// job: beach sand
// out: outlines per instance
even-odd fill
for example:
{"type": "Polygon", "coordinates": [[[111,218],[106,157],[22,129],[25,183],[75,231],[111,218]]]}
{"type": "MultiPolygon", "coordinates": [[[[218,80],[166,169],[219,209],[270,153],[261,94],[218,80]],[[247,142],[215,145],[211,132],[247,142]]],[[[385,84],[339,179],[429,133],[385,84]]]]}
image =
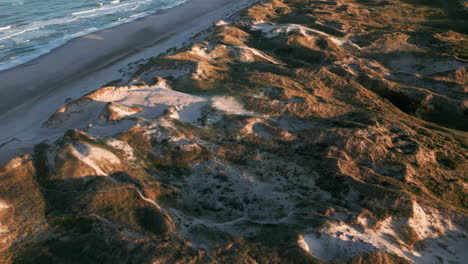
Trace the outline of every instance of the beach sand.
{"type": "Polygon", "coordinates": [[[42,123],[53,113],[62,106],[67,98],[77,98],[111,81],[121,78],[120,70],[130,63],[142,59],[146,59],[157,55],[169,49],[189,43],[191,37],[222,19],[228,17],[237,11],[255,2],[254,0],[190,0],[186,3],[178,6],[131,22],[76,38],[44,55],[28,63],[0,72],[0,165],[10,158],[22,153],[31,151],[32,146],[44,140],[53,140],[63,134],[65,128],[53,131],[41,128],[42,123]]]}

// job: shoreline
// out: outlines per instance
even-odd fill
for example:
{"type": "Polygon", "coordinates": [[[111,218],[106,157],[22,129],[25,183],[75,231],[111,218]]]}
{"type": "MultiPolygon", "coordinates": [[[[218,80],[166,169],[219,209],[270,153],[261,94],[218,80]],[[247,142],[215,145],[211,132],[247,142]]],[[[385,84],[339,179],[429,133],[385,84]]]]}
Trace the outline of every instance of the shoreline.
{"type": "Polygon", "coordinates": [[[18,105],[15,101],[22,100],[29,100],[39,88],[41,92],[50,91],[62,85],[72,76],[78,75],[83,76],[91,73],[114,62],[136,53],[145,48],[152,46],[172,32],[192,24],[192,19],[197,19],[214,9],[220,8],[230,2],[226,0],[190,0],[185,3],[129,22],[81,36],[70,40],[64,44],[28,62],[0,72],[0,78],[2,82],[0,88],[0,112],[5,112],[18,105]],[[2,98],[8,98],[7,102],[2,98]]]}
{"type": "Polygon", "coordinates": [[[144,19],[144,18],[152,15],[163,14],[165,11],[173,9],[181,5],[185,4],[192,0],[185,0],[185,2],[177,4],[171,7],[164,9],[158,9],[155,11],[150,12],[146,12],[146,14],[137,16],[133,18],[131,17],[123,18],[121,23],[108,23],[99,28],[96,28],[92,30],[85,30],[72,34],[77,36],[69,38],[66,36],[64,37],[65,41],[62,42],[58,41],[60,44],[56,45],[52,45],[52,47],[46,51],[34,56],[30,59],[20,63],[7,68],[0,69],[0,74],[1,74],[10,70],[31,64],[35,64],[34,60],[35,61],[48,54],[76,39],[102,31],[115,28],[120,26],[140,20],[144,19]]]}
{"type": "MultiPolygon", "coordinates": [[[[41,50],[37,52],[37,54],[26,56],[25,57],[29,59],[27,59],[22,62],[13,65],[5,68],[0,67],[0,73],[19,67],[26,65],[39,58],[45,55],[75,39],[86,35],[93,34],[96,32],[103,30],[108,29],[119,26],[123,24],[129,23],[145,17],[154,14],[156,14],[165,10],[173,8],[185,3],[181,3],[165,9],[159,9],[150,13],[147,12],[143,15],[133,17],[129,17],[123,18],[121,22],[116,22],[112,23],[110,22],[105,24],[99,28],[89,29],[85,29],[82,31],[74,33],[69,36],[65,36],[59,39],[54,40],[49,44],[41,50]],[[53,44],[56,42],[57,44],[53,44]]],[[[24,57],[20,57],[20,59],[24,57]]]]}
{"type": "Polygon", "coordinates": [[[114,27],[102,30],[73,39],[61,46],[25,64],[0,72],[0,132],[0,163],[4,163],[10,158],[18,154],[31,151],[32,146],[45,140],[52,140],[66,132],[46,130],[40,126],[51,114],[64,105],[65,100],[69,98],[77,98],[110,82],[117,79],[122,75],[119,71],[130,63],[155,56],[171,48],[179,48],[187,44],[193,36],[219,21],[254,3],[254,0],[243,0],[234,2],[229,0],[190,0],[185,3],[114,27]]]}

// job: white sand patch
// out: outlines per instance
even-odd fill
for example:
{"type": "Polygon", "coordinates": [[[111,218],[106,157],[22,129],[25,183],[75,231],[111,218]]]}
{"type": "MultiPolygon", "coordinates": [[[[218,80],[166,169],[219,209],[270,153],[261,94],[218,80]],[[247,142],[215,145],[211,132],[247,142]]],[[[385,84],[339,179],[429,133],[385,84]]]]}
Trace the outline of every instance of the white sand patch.
{"type": "Polygon", "coordinates": [[[82,99],[73,102],[60,109],[50,117],[47,121],[43,123],[43,127],[51,129],[63,128],[64,129],[81,128],[93,122],[98,116],[101,112],[105,105],[105,104],[87,99],[82,98],[82,99]]]}
{"type": "Polygon", "coordinates": [[[127,142],[115,139],[116,138],[112,138],[106,141],[107,146],[108,145],[123,152],[124,152],[125,158],[131,161],[135,161],[136,160],[133,149],[127,142]]]}
{"type": "Polygon", "coordinates": [[[83,131],[87,133],[89,135],[97,137],[106,137],[115,135],[120,132],[125,131],[126,131],[134,126],[136,121],[134,120],[130,120],[122,119],[124,120],[120,120],[117,122],[114,121],[110,122],[106,122],[103,120],[98,120],[94,123],[89,124],[83,131]]]}
{"type": "Polygon", "coordinates": [[[203,47],[199,45],[194,45],[190,51],[190,53],[198,56],[210,59],[212,58],[207,52],[208,48],[207,47],[203,47]]]}
{"type": "MultiPolygon", "coordinates": [[[[56,110],[63,106],[63,102],[69,98],[79,98],[93,90],[117,79],[130,80],[133,76],[133,71],[126,75],[130,64],[135,65],[147,62],[149,58],[156,56],[172,48],[180,48],[196,41],[195,35],[211,26],[215,23],[254,3],[254,0],[241,0],[237,1],[223,0],[191,0],[184,4],[157,15],[150,15],[140,20],[126,23],[112,29],[113,33],[111,37],[108,29],[94,34],[106,34],[106,41],[92,42],[88,39],[80,40],[75,40],[43,57],[36,64],[23,67],[2,75],[2,87],[5,93],[0,98],[4,99],[0,105],[5,108],[0,117],[0,144],[17,137],[18,141],[1,149],[0,154],[0,164],[5,162],[21,153],[30,152],[34,145],[45,140],[53,141],[62,136],[65,131],[71,128],[81,128],[73,123],[68,126],[62,126],[52,129],[41,126],[56,110]],[[156,32],[164,32],[164,34],[145,34],[141,29],[150,29],[156,32]],[[135,37],[126,37],[142,34],[138,41],[141,45],[135,47],[135,37]],[[51,85],[50,80],[55,80],[67,84],[58,86],[51,85]],[[117,54],[108,57],[106,61],[101,61],[103,54],[117,54]],[[71,66],[69,61],[80,62],[71,66]],[[86,48],[89,43],[93,48],[86,48]]],[[[164,73],[173,76],[180,75],[186,73],[176,70],[169,70],[164,73]]],[[[116,129],[108,129],[109,133],[103,132],[104,137],[116,133],[116,129]]],[[[90,123],[80,122],[77,125],[90,123]]],[[[157,74],[150,77],[160,76],[165,77],[157,74]]]]}
{"type": "Polygon", "coordinates": [[[201,108],[207,104],[208,100],[204,98],[172,90],[163,85],[163,87],[158,86],[146,87],[127,86],[108,89],[102,89],[91,98],[81,99],[69,104],[56,114],[55,114],[46,122],[45,127],[57,129],[62,128],[77,128],[81,129],[86,128],[89,133],[93,133],[97,135],[113,135],[121,131],[129,126],[125,121],[130,122],[135,118],[155,119],[163,115],[168,108],[176,109],[177,118],[186,122],[197,122],[201,115],[201,108]],[[99,118],[108,116],[110,114],[111,123],[106,119],[99,118]]]}
{"type": "Polygon", "coordinates": [[[255,115],[255,113],[244,109],[244,106],[234,98],[232,97],[227,97],[220,96],[216,97],[212,97],[212,107],[216,109],[230,114],[241,115],[255,115]]]}
{"type": "Polygon", "coordinates": [[[330,37],[330,40],[336,44],[336,45],[341,46],[345,45],[348,42],[345,40],[334,37],[330,37]]]}
{"type": "Polygon", "coordinates": [[[279,62],[270,56],[256,49],[244,46],[236,46],[234,47],[240,51],[240,60],[243,61],[253,62],[261,60],[275,64],[279,64],[279,62]]]}
{"type": "Polygon", "coordinates": [[[322,260],[327,261],[345,260],[355,255],[373,251],[384,251],[389,252],[418,263],[439,263],[437,258],[441,258],[449,263],[462,263],[468,256],[463,246],[468,244],[467,233],[456,226],[449,220],[442,220],[446,219],[436,211],[427,212],[423,210],[421,206],[414,201],[413,212],[413,217],[406,220],[404,219],[388,218],[380,222],[374,227],[364,226],[367,222],[365,218],[358,221],[364,225],[349,225],[342,222],[337,222],[331,223],[326,227],[319,230],[320,235],[314,234],[308,234],[303,237],[312,254],[322,260]],[[406,226],[411,227],[422,241],[423,241],[425,248],[418,251],[410,245],[406,245],[404,241],[400,238],[399,233],[406,226]]]}
{"type": "Polygon", "coordinates": [[[115,104],[111,104],[110,106],[109,104],[109,110],[115,115],[117,115],[113,118],[120,118],[133,115],[134,114],[139,112],[139,111],[131,109],[132,108],[122,107],[119,105],[115,104]]]}
{"type": "Polygon", "coordinates": [[[393,230],[388,228],[389,223],[385,223],[378,231],[370,230],[362,232],[359,230],[345,224],[332,223],[326,228],[320,236],[316,234],[308,234],[304,236],[304,238],[312,254],[320,259],[325,261],[344,260],[355,255],[377,250],[394,251],[400,251],[398,245],[393,245],[383,237],[380,236],[385,233],[394,235],[393,230]]]}
{"type": "Polygon", "coordinates": [[[262,21],[257,21],[259,22],[256,22],[252,25],[251,30],[256,31],[260,31],[265,34],[266,34],[266,37],[271,38],[278,36],[282,33],[281,30],[281,26],[280,26],[262,21]]]}
{"type": "Polygon", "coordinates": [[[296,24],[278,25],[267,23],[263,21],[260,21],[253,24],[251,28],[254,31],[262,31],[267,38],[273,38],[278,36],[282,34],[288,34],[292,32],[298,32],[304,36],[309,36],[312,32],[326,37],[339,46],[343,46],[346,44],[350,45],[358,49],[362,49],[358,45],[346,39],[336,37],[324,32],[299,25],[296,24]]]}
{"type": "Polygon", "coordinates": [[[200,116],[201,112],[201,108],[208,102],[205,98],[200,97],[159,87],[150,87],[146,88],[133,90],[122,90],[106,93],[101,95],[96,98],[97,101],[108,102],[117,102],[125,106],[130,107],[136,106],[140,107],[144,110],[134,116],[140,116],[140,117],[152,119],[162,115],[167,108],[174,106],[178,109],[180,120],[188,122],[196,122],[200,116]]]}
{"type": "Polygon", "coordinates": [[[96,175],[103,176],[109,176],[104,171],[103,165],[110,164],[120,164],[121,162],[117,156],[111,152],[102,148],[96,147],[85,143],[81,143],[73,146],[71,153],[77,158],[86,164],[90,167],[95,170],[96,175]]]}
{"type": "Polygon", "coordinates": [[[453,230],[457,228],[450,221],[443,221],[444,217],[442,215],[434,214],[434,215],[426,213],[422,207],[417,203],[413,201],[413,217],[408,220],[408,223],[421,238],[433,238],[439,236],[439,232],[443,234],[447,230],[453,230]]]}

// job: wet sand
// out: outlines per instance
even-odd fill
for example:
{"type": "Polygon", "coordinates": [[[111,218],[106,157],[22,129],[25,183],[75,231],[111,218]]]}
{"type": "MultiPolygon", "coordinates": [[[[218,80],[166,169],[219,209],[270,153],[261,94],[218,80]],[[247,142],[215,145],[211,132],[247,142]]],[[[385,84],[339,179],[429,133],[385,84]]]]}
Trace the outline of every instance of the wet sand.
{"type": "Polygon", "coordinates": [[[42,124],[70,98],[76,99],[112,81],[122,77],[120,70],[130,63],[155,56],[171,48],[180,47],[185,43],[190,43],[193,36],[220,20],[225,19],[236,12],[254,2],[256,0],[189,0],[187,3],[134,21],[77,38],[30,62],[8,70],[0,72],[0,165],[19,154],[30,152],[35,144],[45,141],[52,141],[61,136],[69,128],[65,127],[53,130],[44,128],[42,124]]]}
{"type": "Polygon", "coordinates": [[[215,10],[225,8],[235,1],[229,0],[190,0],[185,4],[121,25],[76,38],[44,55],[28,63],[0,72],[0,113],[4,113],[39,96],[44,95],[55,89],[65,89],[68,82],[81,78],[139,51],[146,47],[154,45],[161,40],[203,22],[203,19],[215,10]]]}

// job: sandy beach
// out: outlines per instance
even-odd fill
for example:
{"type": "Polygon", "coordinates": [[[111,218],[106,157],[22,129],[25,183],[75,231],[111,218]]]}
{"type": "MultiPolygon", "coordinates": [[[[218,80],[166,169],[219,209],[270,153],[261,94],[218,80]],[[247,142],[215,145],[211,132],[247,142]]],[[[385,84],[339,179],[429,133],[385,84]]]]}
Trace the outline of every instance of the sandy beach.
{"type": "Polygon", "coordinates": [[[214,23],[229,16],[252,3],[252,0],[235,1],[225,0],[192,0],[168,10],[162,11],[125,24],[79,37],[26,64],[0,72],[0,142],[0,164],[17,154],[29,151],[33,145],[44,140],[55,138],[64,133],[63,129],[55,131],[43,130],[40,125],[54,112],[63,105],[67,98],[77,98],[109,82],[121,78],[119,70],[135,61],[152,57],[171,48],[180,47],[188,43],[193,36],[214,23]]]}
{"type": "Polygon", "coordinates": [[[222,11],[235,10],[234,7],[245,1],[212,0],[192,0],[177,7],[154,14],[135,21],[73,39],[64,45],[30,62],[0,73],[1,84],[0,89],[0,112],[6,112],[35,97],[65,86],[72,81],[79,79],[128,56],[139,52],[143,49],[154,45],[164,39],[171,38],[195,27],[205,24],[211,20],[221,19],[224,15],[222,11]]]}

